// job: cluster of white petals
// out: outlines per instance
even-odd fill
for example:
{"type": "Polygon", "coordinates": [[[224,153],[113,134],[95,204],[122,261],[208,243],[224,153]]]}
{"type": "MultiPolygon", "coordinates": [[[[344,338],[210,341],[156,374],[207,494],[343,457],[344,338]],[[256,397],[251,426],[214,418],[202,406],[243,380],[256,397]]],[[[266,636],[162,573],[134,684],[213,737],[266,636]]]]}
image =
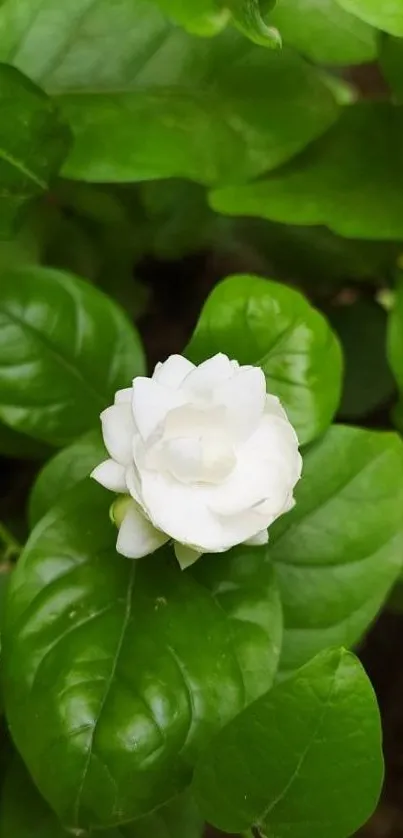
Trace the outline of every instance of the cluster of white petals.
{"type": "Polygon", "coordinates": [[[157,365],[152,377],[136,377],[131,388],[117,392],[114,404],[101,414],[104,441],[111,458],[100,464],[91,476],[109,490],[125,495],[117,504],[115,519],[119,527],[116,551],[135,560],[153,552],[171,538],[174,542],[176,555],[182,567],[190,565],[203,553],[222,552],[241,543],[260,545],[268,541],[267,527],[294,505],[293,490],[301,474],[302,463],[296,434],[277,398],[267,394],[264,373],[259,367],[240,365],[223,354],[218,354],[197,366],[178,354],[157,365]]]}

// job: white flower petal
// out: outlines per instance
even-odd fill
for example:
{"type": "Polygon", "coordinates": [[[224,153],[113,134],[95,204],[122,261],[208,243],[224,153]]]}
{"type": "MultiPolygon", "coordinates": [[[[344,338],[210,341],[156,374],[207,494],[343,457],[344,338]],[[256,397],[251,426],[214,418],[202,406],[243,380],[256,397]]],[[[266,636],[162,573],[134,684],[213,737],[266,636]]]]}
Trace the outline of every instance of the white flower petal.
{"type": "Polygon", "coordinates": [[[113,492],[120,493],[125,493],[127,490],[125,476],[125,467],[112,459],[108,459],[100,464],[92,471],[90,476],[101,485],[113,492]]]}
{"type": "Polygon", "coordinates": [[[141,482],[139,474],[135,464],[132,465],[126,469],[125,475],[126,485],[127,489],[134,500],[141,505],[141,482]]]}
{"type": "Polygon", "coordinates": [[[176,557],[181,568],[183,570],[191,566],[201,557],[202,553],[182,544],[175,542],[174,545],[174,549],[176,557]]]}
{"type": "Polygon", "coordinates": [[[146,440],[152,435],[160,423],[162,423],[170,411],[183,405],[186,401],[182,393],[163,386],[156,381],[145,377],[137,377],[133,383],[133,399],[132,404],[135,423],[142,438],[146,440]]]}
{"type": "Polygon", "coordinates": [[[168,540],[168,536],[154,528],[150,521],[145,518],[137,504],[133,501],[125,515],[119,531],[116,547],[118,553],[128,558],[134,559],[138,559],[156,551],[160,547],[168,540]]]}
{"type": "Polygon", "coordinates": [[[288,423],[274,415],[270,416],[265,415],[254,435],[237,450],[237,465],[229,477],[219,485],[210,487],[208,503],[213,512],[223,515],[234,515],[264,502],[267,504],[258,510],[261,514],[277,517],[283,510],[295,485],[301,476],[302,461],[294,431],[288,423]]]}
{"type": "Polygon", "coordinates": [[[262,546],[267,544],[269,540],[269,534],[266,528],[259,531],[253,536],[245,541],[244,543],[249,546],[262,546]]]}
{"type": "Polygon", "coordinates": [[[132,414],[131,405],[127,403],[122,403],[112,406],[103,411],[101,415],[102,429],[104,441],[106,447],[111,457],[122,465],[129,465],[132,459],[132,441],[135,431],[135,427],[132,414]]]}
{"type": "Polygon", "coordinates": [[[241,368],[231,379],[221,384],[216,390],[214,396],[215,402],[226,407],[229,431],[235,440],[242,441],[250,437],[257,429],[264,412],[266,401],[266,381],[262,370],[256,367],[246,368],[241,368]]]}
{"type": "Polygon", "coordinates": [[[223,516],[233,516],[249,510],[266,501],[268,497],[274,496],[276,503],[283,503],[289,489],[288,481],[282,478],[282,474],[280,466],[274,462],[269,463],[263,459],[241,457],[231,475],[223,483],[210,487],[208,502],[210,508],[213,512],[223,516]]]}
{"type": "Polygon", "coordinates": [[[215,388],[233,376],[236,371],[228,357],[224,353],[219,353],[202,363],[197,367],[187,376],[182,385],[185,392],[192,397],[201,398],[205,398],[209,396],[215,388]]]}
{"type": "Polygon", "coordinates": [[[279,398],[273,395],[268,394],[266,395],[265,410],[265,414],[273,416],[283,419],[288,422],[287,414],[280,402],[279,398]]]}
{"type": "Polygon", "coordinates": [[[127,403],[131,404],[132,394],[132,387],[117,391],[115,395],[115,404],[127,403]]]}
{"type": "Polygon", "coordinates": [[[209,489],[200,484],[188,486],[179,482],[168,474],[143,471],[142,476],[142,497],[146,512],[155,525],[175,540],[200,552],[222,552],[237,544],[241,543],[271,522],[272,518],[265,517],[251,509],[242,514],[222,517],[213,513],[208,507],[209,489]]]}
{"type": "Polygon", "coordinates": [[[195,369],[195,365],[181,355],[172,355],[163,363],[158,363],[155,368],[152,379],[162,385],[168,387],[175,389],[179,388],[186,376],[195,369]]]}
{"type": "Polygon", "coordinates": [[[172,474],[179,480],[185,483],[190,483],[202,479],[202,471],[203,467],[202,458],[203,452],[200,440],[193,438],[178,438],[165,442],[161,451],[161,461],[166,470],[172,474]]]}

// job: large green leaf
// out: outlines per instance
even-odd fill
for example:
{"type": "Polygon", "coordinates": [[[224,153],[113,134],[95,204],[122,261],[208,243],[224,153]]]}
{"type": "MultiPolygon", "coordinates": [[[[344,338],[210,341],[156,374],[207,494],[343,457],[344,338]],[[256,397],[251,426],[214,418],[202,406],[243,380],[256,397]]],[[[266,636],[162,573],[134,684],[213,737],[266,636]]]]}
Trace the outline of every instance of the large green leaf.
{"type": "Polygon", "coordinates": [[[383,769],[380,720],[374,692],[364,670],[354,656],[342,649],[324,652],[286,681],[262,697],[224,728],[203,755],[196,769],[194,788],[201,810],[209,821],[227,832],[241,832],[256,824],[260,834],[293,838],[348,838],[367,820],[376,805],[382,785],[383,769]]]}
{"type": "Polygon", "coordinates": [[[311,441],[328,427],[337,408],[341,391],[342,359],[338,340],[322,315],[312,307],[300,293],[286,286],[254,276],[240,275],[230,277],[216,287],[206,302],[186,353],[191,360],[197,363],[220,351],[245,364],[253,363],[262,367],[266,376],[268,391],[279,396],[297,432],[301,444],[311,441]]]}
{"type": "Polygon", "coordinates": [[[32,527],[61,499],[65,492],[69,491],[89,475],[94,468],[108,456],[105,450],[100,427],[89,432],[53,456],[41,469],[32,488],[29,500],[29,519],[32,527]]]}
{"type": "Polygon", "coordinates": [[[377,28],[398,36],[403,36],[403,6],[400,0],[337,0],[341,7],[377,28]]]}
{"type": "Polygon", "coordinates": [[[207,183],[231,182],[250,177],[285,161],[326,130],[337,116],[338,108],[319,71],[288,51],[277,53],[255,47],[233,29],[212,40],[197,39],[173,26],[149,0],[100,0],[96,4],[89,0],[5,0],[0,7],[0,57],[14,63],[58,96],[58,101],[73,130],[76,142],[63,170],[66,176],[97,181],[133,181],[179,176],[207,183]]]}
{"type": "Polygon", "coordinates": [[[400,274],[398,282],[395,297],[394,304],[389,316],[388,333],[388,357],[401,394],[403,395],[403,274],[400,274]]]}
{"type": "Polygon", "coordinates": [[[351,646],[362,636],[380,609],[401,569],[403,553],[403,443],[395,433],[375,432],[336,425],[305,454],[303,476],[296,489],[296,505],[293,511],[274,524],[270,531],[269,556],[275,564],[284,613],[285,631],[282,656],[282,669],[295,669],[327,646],[336,645],[351,646]]]}
{"type": "Polygon", "coordinates": [[[65,445],[96,424],[101,410],[110,404],[116,390],[129,385],[134,376],[143,373],[144,363],[142,348],[136,331],[116,304],[90,285],[69,274],[40,268],[21,268],[2,274],[0,289],[0,419],[14,429],[54,445],[65,445]]]}
{"type": "Polygon", "coordinates": [[[213,41],[216,53],[204,57],[205,68],[203,74],[184,63],[187,79],[182,71],[174,86],[168,87],[163,69],[153,85],[130,91],[64,94],[57,99],[74,135],[74,145],[63,169],[65,176],[93,181],[136,181],[179,176],[210,184],[240,181],[268,170],[287,160],[328,128],[337,115],[337,107],[332,95],[315,69],[287,49],[277,54],[246,46],[233,35],[226,34],[224,38],[213,41]]]}
{"type": "Polygon", "coordinates": [[[285,43],[294,47],[309,58],[319,63],[348,65],[368,62],[375,59],[377,54],[376,30],[361,20],[342,9],[336,0],[281,0],[271,14],[269,20],[278,28],[285,43]]]}
{"type": "Polygon", "coordinates": [[[86,480],[40,522],[18,564],[9,593],[3,641],[5,705],[12,735],[37,785],[67,827],[110,827],[146,814],[169,799],[189,784],[193,763],[210,737],[250,702],[270,687],[276,670],[281,646],[281,611],[271,563],[259,549],[243,547],[221,556],[203,560],[197,572],[181,572],[170,547],[142,561],[132,562],[115,553],[116,532],[109,519],[110,494],[86,480]],[[54,771],[54,765],[63,765],[63,771],[54,771]]]}
{"type": "Polygon", "coordinates": [[[10,236],[15,219],[27,201],[47,190],[51,178],[59,169],[67,153],[70,142],[70,134],[66,126],[60,122],[55,106],[47,96],[40,89],[13,67],[0,63],[0,108],[2,116],[0,126],[0,238],[10,236]]]}
{"type": "Polygon", "coordinates": [[[345,108],[340,120],[321,140],[303,153],[295,160],[267,178],[250,184],[224,188],[212,193],[211,202],[215,210],[231,215],[252,215],[292,224],[325,224],[336,232],[349,237],[380,239],[401,239],[403,235],[403,147],[400,139],[403,133],[403,108],[384,103],[371,103],[366,102],[345,108]]]}
{"type": "MultiPolygon", "coordinates": [[[[15,758],[9,770],[2,790],[0,814],[0,838],[67,838],[68,833],[62,826],[54,813],[36,789],[26,769],[20,760],[15,758]]],[[[201,838],[203,831],[203,823],[193,799],[183,794],[159,810],[131,824],[102,832],[103,838],[164,838],[201,838]]]]}

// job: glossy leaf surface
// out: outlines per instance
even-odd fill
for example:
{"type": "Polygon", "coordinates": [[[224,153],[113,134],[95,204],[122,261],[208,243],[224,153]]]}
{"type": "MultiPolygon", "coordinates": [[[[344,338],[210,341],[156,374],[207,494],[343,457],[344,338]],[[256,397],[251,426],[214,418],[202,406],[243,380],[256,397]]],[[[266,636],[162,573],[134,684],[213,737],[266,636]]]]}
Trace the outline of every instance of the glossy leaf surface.
{"type": "Polygon", "coordinates": [[[344,66],[368,62],[377,58],[377,31],[361,20],[340,7],[337,0],[281,0],[267,19],[280,30],[284,43],[293,47],[312,60],[320,63],[344,66]]]}
{"type": "Polygon", "coordinates": [[[193,336],[187,348],[188,358],[197,363],[220,351],[244,364],[255,364],[262,367],[266,376],[268,392],[275,394],[280,398],[297,433],[301,444],[311,441],[327,428],[337,408],[341,390],[342,361],[340,348],[336,337],[322,315],[312,307],[302,295],[289,287],[251,275],[239,275],[226,279],[215,288],[205,304],[193,336]]]}
{"type": "Polygon", "coordinates": [[[84,478],[88,477],[92,470],[101,462],[108,457],[103,441],[100,427],[89,432],[53,456],[41,469],[32,488],[29,501],[29,519],[32,527],[60,500],[63,495],[81,482],[84,478]]]}
{"type": "Polygon", "coordinates": [[[144,371],[143,351],[136,331],[119,307],[95,288],[71,275],[42,268],[22,268],[2,274],[0,290],[0,419],[14,429],[53,445],[65,445],[99,422],[99,413],[112,402],[116,390],[130,385],[133,378],[144,371]]]}
{"type": "MultiPolygon", "coordinates": [[[[337,104],[319,72],[294,53],[259,49],[231,28],[212,40],[193,37],[172,24],[149,0],[100,0],[96,3],[86,0],[5,0],[0,7],[0,58],[13,63],[55,95],[76,139],[63,171],[65,176],[92,181],[138,181],[179,176],[210,184],[236,182],[272,168],[290,157],[327,129],[338,115],[337,104]]],[[[175,9],[193,16],[195,4],[175,0],[175,9]]],[[[166,10],[174,5],[174,0],[161,0],[166,10]]]]}
{"type": "Polygon", "coordinates": [[[295,489],[296,504],[295,509],[275,523],[270,530],[269,556],[275,564],[284,612],[285,632],[281,664],[284,670],[297,668],[318,652],[332,645],[352,646],[365,632],[383,604],[402,567],[403,547],[403,443],[395,433],[376,432],[341,426],[335,426],[304,455],[303,477],[295,489]]]}
{"type": "Polygon", "coordinates": [[[343,8],[379,29],[401,37],[403,36],[403,7],[399,0],[337,0],[343,8]]]}
{"type": "Polygon", "coordinates": [[[5,64],[0,64],[0,107],[2,116],[0,126],[0,238],[10,236],[16,218],[27,201],[47,190],[50,180],[58,171],[67,153],[70,142],[70,134],[66,125],[61,122],[54,103],[35,85],[19,71],[5,64]]]}
{"type": "Polygon", "coordinates": [[[110,494],[87,480],[38,524],[17,567],[10,590],[4,636],[5,702],[12,735],[35,781],[64,824],[72,828],[111,827],[146,814],[185,788],[200,750],[217,730],[271,685],[277,666],[281,644],[281,611],[272,568],[263,551],[245,547],[203,562],[197,572],[181,572],[170,547],[142,561],[132,562],[115,553],[116,532],[109,519],[110,494]],[[54,764],[63,765],[63,772],[54,772],[54,764]]]}
{"type": "Polygon", "coordinates": [[[226,214],[259,216],[289,224],[311,225],[325,224],[337,233],[349,237],[392,240],[403,238],[403,194],[401,188],[403,173],[403,157],[400,139],[403,129],[403,108],[386,103],[373,103],[365,102],[346,108],[338,121],[323,138],[290,163],[267,178],[247,185],[230,187],[212,192],[211,203],[215,210],[226,214]]]}
{"type": "MultiPolygon", "coordinates": [[[[54,813],[36,789],[25,767],[16,757],[9,770],[2,790],[0,814],[0,838],[54,838],[67,838],[70,833],[65,830],[54,813]]],[[[200,838],[203,831],[203,823],[195,803],[190,797],[182,795],[152,814],[131,824],[102,832],[103,838],[166,838],[200,838]]]]}
{"type": "Polygon", "coordinates": [[[261,834],[293,838],[346,838],[354,833],[369,817],[376,805],[381,789],[383,774],[380,719],[375,696],[369,680],[357,659],[345,650],[330,650],[320,655],[289,679],[259,699],[236,718],[216,737],[203,755],[196,769],[194,789],[202,811],[208,820],[227,832],[241,832],[256,824],[261,834]]]}
{"type": "Polygon", "coordinates": [[[94,93],[82,90],[79,95],[64,93],[58,99],[62,111],[73,132],[75,143],[63,169],[64,176],[92,181],[140,181],[158,178],[183,177],[207,184],[237,182],[273,168],[291,157],[330,126],[338,115],[337,103],[316,70],[291,51],[272,52],[251,47],[240,35],[226,34],[210,43],[210,53],[200,54],[199,44],[187,43],[179,70],[168,87],[169,77],[164,69],[154,73],[148,85],[137,81],[134,88],[118,92],[98,90],[94,93]],[[301,111],[303,119],[296,117],[301,111]]]}

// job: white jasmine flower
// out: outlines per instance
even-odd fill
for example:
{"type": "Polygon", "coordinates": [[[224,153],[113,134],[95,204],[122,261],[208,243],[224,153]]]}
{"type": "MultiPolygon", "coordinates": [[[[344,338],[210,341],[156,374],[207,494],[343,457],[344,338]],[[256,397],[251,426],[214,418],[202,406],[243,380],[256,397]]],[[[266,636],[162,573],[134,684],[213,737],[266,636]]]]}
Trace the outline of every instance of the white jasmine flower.
{"type": "Polygon", "coordinates": [[[264,373],[259,367],[240,365],[223,354],[218,354],[197,366],[178,354],[157,365],[152,377],[135,377],[132,387],[116,393],[115,403],[101,414],[104,441],[111,458],[100,464],[92,473],[92,477],[109,490],[125,495],[114,506],[114,518],[119,528],[116,551],[129,558],[140,558],[154,551],[170,539],[174,540],[177,559],[182,567],[190,565],[204,552],[219,553],[241,543],[260,545],[268,542],[267,528],[282,514],[294,506],[293,489],[300,477],[302,464],[297,437],[277,397],[267,394],[264,373]]]}

